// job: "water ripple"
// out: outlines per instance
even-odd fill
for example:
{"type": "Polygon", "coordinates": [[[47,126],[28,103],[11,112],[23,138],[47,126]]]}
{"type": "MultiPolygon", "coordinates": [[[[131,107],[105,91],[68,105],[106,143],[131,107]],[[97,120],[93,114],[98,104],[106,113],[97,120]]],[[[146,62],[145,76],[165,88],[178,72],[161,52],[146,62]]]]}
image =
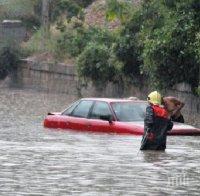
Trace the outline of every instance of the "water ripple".
{"type": "Polygon", "coordinates": [[[49,111],[60,111],[75,98],[70,96],[62,95],[48,94],[31,91],[1,89],[0,94],[1,104],[0,118],[1,116],[0,133],[0,195],[4,196],[29,195],[59,195],[80,195],[87,196],[96,195],[100,196],[113,195],[154,195],[199,195],[200,185],[200,142],[199,137],[168,137],[168,144],[166,152],[137,152],[140,145],[141,137],[96,134],[92,134],[69,131],[57,131],[43,128],[42,121],[45,115],[49,111]]]}

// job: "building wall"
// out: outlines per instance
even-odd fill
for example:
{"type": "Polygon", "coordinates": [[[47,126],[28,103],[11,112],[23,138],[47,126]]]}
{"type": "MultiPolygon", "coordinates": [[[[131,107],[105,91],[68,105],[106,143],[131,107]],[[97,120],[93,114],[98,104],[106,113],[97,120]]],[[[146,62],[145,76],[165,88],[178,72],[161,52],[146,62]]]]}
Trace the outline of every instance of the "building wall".
{"type": "Polygon", "coordinates": [[[0,24],[0,46],[2,46],[9,43],[9,44],[13,42],[18,43],[22,42],[26,37],[26,29],[23,27],[21,22],[19,21],[5,21],[1,23],[0,24]]]}
{"type": "Polygon", "coordinates": [[[114,84],[110,83],[106,84],[106,86],[101,86],[98,88],[94,87],[91,82],[87,84],[80,81],[77,75],[76,71],[75,66],[71,65],[67,65],[60,63],[42,63],[29,60],[23,60],[16,74],[13,78],[14,82],[11,84],[26,88],[32,88],[49,92],[63,93],[67,94],[71,94],[78,97],[88,97],[92,96],[105,97],[117,97],[130,96],[134,94],[136,96],[141,97],[143,93],[136,87],[125,87],[125,88],[118,84],[114,84]]]}

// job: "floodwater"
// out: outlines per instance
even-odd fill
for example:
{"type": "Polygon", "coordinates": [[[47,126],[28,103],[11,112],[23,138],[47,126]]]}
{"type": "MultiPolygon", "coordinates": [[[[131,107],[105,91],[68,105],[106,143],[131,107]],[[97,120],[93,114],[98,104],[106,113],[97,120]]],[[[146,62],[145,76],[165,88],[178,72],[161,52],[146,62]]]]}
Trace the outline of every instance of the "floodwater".
{"type": "Polygon", "coordinates": [[[66,107],[75,98],[65,95],[46,94],[34,91],[0,89],[0,196],[37,195],[79,195],[88,196],[92,195],[97,196],[111,195],[115,196],[128,195],[200,195],[200,137],[168,137],[168,146],[165,152],[138,152],[140,144],[141,137],[131,136],[123,136],[103,134],[93,134],[68,131],[59,131],[43,128],[42,123],[44,117],[48,111],[60,111],[66,107]]]}

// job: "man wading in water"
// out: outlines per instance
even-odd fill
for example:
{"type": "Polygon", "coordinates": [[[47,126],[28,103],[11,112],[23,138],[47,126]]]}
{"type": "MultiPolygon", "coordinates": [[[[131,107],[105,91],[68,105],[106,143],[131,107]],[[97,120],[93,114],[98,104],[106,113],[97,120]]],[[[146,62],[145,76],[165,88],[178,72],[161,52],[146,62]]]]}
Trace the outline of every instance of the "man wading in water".
{"type": "Polygon", "coordinates": [[[144,121],[144,132],[141,144],[140,150],[165,150],[166,146],[167,132],[171,130],[173,126],[173,124],[170,118],[170,116],[166,109],[161,105],[162,101],[162,98],[160,94],[156,90],[148,95],[148,100],[149,104],[146,109],[146,113],[144,121]]]}

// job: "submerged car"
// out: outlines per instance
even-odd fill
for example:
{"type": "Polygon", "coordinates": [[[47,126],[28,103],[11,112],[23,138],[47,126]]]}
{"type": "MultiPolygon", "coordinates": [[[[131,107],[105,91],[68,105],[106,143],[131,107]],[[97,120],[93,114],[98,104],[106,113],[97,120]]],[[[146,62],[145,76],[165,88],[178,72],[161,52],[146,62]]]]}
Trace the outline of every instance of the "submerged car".
{"type": "MultiPolygon", "coordinates": [[[[142,135],[144,131],[144,120],[146,108],[148,103],[146,101],[127,99],[120,99],[98,98],[85,98],[79,100],[75,102],[62,112],[60,113],[48,113],[48,114],[44,121],[44,127],[51,128],[57,128],[64,129],[81,131],[98,132],[110,133],[121,134],[127,134],[142,135]]],[[[174,127],[169,133],[169,135],[200,135],[200,129],[194,127],[189,125],[178,123],[174,123],[174,127]]]]}

